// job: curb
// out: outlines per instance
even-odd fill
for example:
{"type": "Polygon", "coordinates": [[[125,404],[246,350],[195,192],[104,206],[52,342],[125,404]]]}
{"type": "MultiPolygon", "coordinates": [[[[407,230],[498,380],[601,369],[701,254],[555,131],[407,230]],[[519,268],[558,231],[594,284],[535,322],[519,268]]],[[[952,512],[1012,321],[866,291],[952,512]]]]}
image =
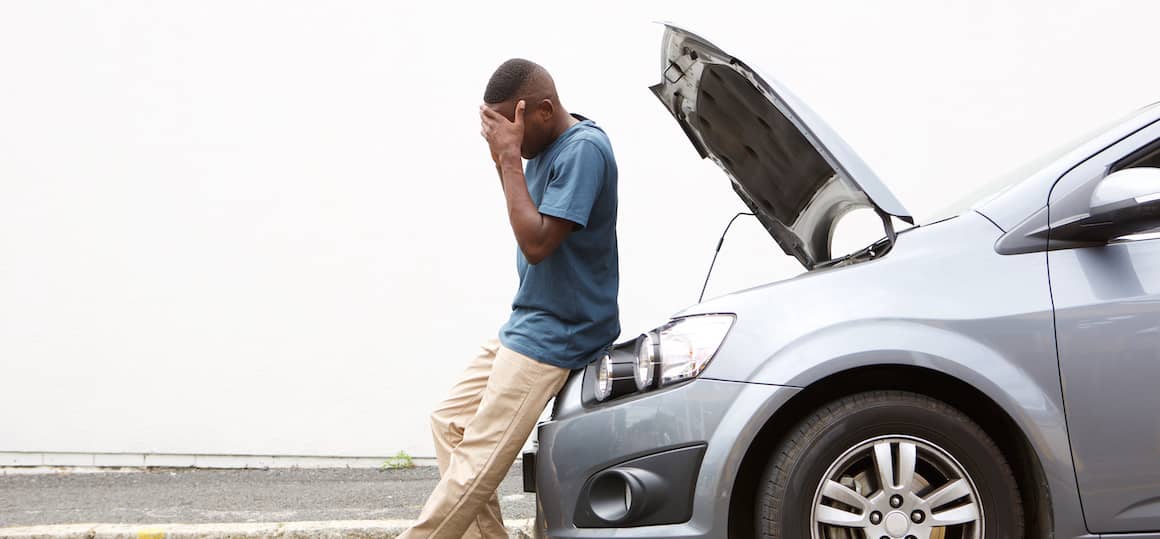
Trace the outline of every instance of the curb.
{"type": "MultiPolygon", "coordinates": [[[[171,524],[74,524],[0,528],[0,538],[7,539],[246,539],[275,537],[282,539],[384,539],[397,537],[414,522],[403,520],[355,520],[349,521],[278,522],[271,523],[171,524]]],[[[532,519],[506,521],[510,539],[530,539],[533,525],[532,519]]]]}

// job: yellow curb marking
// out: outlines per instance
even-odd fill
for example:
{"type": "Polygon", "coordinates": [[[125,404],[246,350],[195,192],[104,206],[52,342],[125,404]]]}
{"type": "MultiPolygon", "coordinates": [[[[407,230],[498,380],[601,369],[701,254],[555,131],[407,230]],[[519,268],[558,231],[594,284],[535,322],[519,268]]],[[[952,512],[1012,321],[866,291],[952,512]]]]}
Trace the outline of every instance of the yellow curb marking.
{"type": "Polygon", "coordinates": [[[138,539],[166,539],[166,533],[163,529],[155,528],[146,528],[138,531],[137,535],[138,539]]]}

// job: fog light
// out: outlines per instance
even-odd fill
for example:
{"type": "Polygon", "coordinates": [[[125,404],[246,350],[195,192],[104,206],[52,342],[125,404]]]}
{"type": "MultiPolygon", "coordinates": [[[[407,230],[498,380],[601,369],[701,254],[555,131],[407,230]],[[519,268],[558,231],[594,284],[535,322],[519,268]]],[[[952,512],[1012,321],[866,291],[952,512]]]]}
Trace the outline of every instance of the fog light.
{"type": "Polygon", "coordinates": [[[590,492],[590,499],[592,511],[601,519],[611,523],[623,521],[630,515],[633,508],[631,498],[632,485],[628,482],[633,479],[626,474],[613,472],[600,475],[592,484],[590,492]]]}
{"type": "Polygon", "coordinates": [[[591,513],[606,524],[629,524],[633,521],[654,513],[662,507],[666,485],[663,479],[652,471],[630,467],[606,470],[595,476],[588,488],[587,499],[591,513]]]}

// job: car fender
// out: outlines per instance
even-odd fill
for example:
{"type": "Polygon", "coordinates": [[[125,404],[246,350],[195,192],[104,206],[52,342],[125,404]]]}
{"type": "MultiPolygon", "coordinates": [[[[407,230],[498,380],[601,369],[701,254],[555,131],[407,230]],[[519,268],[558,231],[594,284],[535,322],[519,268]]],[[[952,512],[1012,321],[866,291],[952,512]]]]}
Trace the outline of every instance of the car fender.
{"type": "Polygon", "coordinates": [[[1005,411],[1026,437],[1039,458],[1050,488],[1059,537],[1074,529],[1079,536],[1084,528],[1075,481],[1056,355],[1051,302],[1043,253],[1003,256],[992,249],[1000,230],[978,213],[968,213],[949,221],[901,234],[893,250],[883,258],[833,270],[827,270],[717,298],[684,311],[684,316],[722,311],[736,314],[736,322],[702,376],[717,380],[808,389],[834,375],[863,367],[902,365],[944,373],[978,390],[1005,411]]]}

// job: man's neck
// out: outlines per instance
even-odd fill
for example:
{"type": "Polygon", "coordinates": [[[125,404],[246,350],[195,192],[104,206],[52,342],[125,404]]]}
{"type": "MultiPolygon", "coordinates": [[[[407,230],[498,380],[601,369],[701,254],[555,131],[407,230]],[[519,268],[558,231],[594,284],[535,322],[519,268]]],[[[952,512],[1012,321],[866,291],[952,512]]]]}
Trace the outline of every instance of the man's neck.
{"type": "Polygon", "coordinates": [[[580,120],[576,118],[566,111],[563,112],[553,131],[552,141],[558,139],[566,130],[580,122],[580,120]]]}

